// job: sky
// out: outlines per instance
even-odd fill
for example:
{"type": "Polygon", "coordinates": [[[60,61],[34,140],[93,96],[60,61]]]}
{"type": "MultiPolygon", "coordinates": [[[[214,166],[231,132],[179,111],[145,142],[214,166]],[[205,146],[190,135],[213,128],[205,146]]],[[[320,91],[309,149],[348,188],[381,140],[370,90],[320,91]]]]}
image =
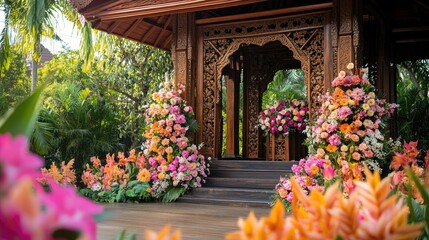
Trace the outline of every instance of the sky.
{"type": "MultiPolygon", "coordinates": [[[[80,43],[80,32],[77,28],[73,26],[73,24],[58,13],[56,17],[56,22],[52,23],[54,24],[55,33],[63,40],[63,43],[46,38],[42,38],[42,44],[47,48],[54,54],[67,49],[75,50],[79,49],[80,43]]],[[[4,12],[0,10],[0,32],[4,27],[4,12]]]]}

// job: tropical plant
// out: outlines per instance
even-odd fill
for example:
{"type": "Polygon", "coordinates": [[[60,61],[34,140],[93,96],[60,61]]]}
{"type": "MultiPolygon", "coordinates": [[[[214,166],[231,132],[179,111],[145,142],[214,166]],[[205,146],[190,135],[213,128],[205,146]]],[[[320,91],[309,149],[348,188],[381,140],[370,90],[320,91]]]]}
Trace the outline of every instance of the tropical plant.
{"type": "Polygon", "coordinates": [[[106,152],[115,151],[122,149],[116,130],[119,121],[115,119],[114,109],[103,100],[96,91],[94,92],[87,88],[82,88],[75,84],[66,82],[61,84],[52,84],[47,91],[43,110],[41,116],[46,115],[50,122],[54,124],[52,148],[46,158],[48,161],[55,161],[58,163],[66,159],[75,159],[77,173],[82,171],[91,156],[105,154],[106,152]]]}
{"type": "Polygon", "coordinates": [[[404,140],[411,141],[419,139],[420,148],[424,150],[429,150],[429,126],[426,124],[419,124],[423,122],[429,122],[429,60],[418,60],[413,62],[407,61],[397,65],[398,72],[397,81],[397,99],[399,106],[397,115],[399,130],[399,134],[404,140]]]}
{"type": "Polygon", "coordinates": [[[272,105],[279,102],[280,100],[291,99],[306,100],[306,86],[304,80],[304,72],[300,69],[293,69],[291,70],[281,70],[276,73],[272,82],[269,83],[266,90],[263,95],[262,102],[262,107],[264,108],[269,105],[272,105]]]}

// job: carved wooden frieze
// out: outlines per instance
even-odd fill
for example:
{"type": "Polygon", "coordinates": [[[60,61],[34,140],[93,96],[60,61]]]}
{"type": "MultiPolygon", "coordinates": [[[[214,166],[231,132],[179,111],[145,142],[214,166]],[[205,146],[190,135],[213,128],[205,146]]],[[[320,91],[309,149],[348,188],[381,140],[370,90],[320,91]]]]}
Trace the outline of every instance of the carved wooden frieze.
{"type": "Polygon", "coordinates": [[[232,24],[216,25],[205,27],[203,33],[203,39],[217,39],[222,38],[255,36],[267,33],[279,33],[283,32],[294,31],[297,29],[303,29],[317,27],[321,27],[324,25],[325,15],[308,15],[310,16],[293,17],[283,18],[279,18],[261,21],[256,21],[248,22],[240,24],[232,24]]]}

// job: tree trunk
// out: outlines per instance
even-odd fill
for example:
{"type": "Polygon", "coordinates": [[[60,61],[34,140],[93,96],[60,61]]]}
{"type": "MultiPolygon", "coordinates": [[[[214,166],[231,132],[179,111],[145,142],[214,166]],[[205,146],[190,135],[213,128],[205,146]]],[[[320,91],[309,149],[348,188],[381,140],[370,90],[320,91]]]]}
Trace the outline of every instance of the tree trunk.
{"type": "Polygon", "coordinates": [[[37,79],[37,63],[33,58],[32,60],[32,65],[31,74],[32,78],[31,87],[31,91],[34,91],[35,87],[36,89],[37,79]]]}

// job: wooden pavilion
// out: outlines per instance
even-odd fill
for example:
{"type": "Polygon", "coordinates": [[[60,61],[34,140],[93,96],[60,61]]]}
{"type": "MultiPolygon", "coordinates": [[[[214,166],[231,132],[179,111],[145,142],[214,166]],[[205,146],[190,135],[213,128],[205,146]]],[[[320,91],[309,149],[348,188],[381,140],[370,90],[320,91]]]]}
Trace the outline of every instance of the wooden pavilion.
{"type": "MultiPolygon", "coordinates": [[[[208,156],[231,159],[239,155],[238,103],[239,83],[243,81],[243,139],[241,159],[266,159],[263,139],[259,130],[255,128],[263,94],[276,71],[284,69],[302,68],[311,112],[318,108],[317,97],[328,90],[333,77],[351,61],[358,66],[368,67],[370,79],[384,94],[389,102],[395,102],[396,62],[410,60],[429,58],[429,17],[429,2],[422,0],[235,0],[70,0],[79,13],[96,29],[127,38],[171,52],[174,65],[175,82],[186,86],[185,98],[195,110],[200,127],[196,140],[205,144],[203,153],[208,156]],[[222,155],[222,138],[223,128],[221,92],[222,81],[226,87],[227,130],[226,151],[222,155]]],[[[221,162],[219,178],[227,178],[225,169],[236,168],[246,172],[251,164],[256,168],[271,168],[264,165],[242,161],[241,163],[221,162]]],[[[298,150],[290,149],[292,159],[299,157],[298,150]]],[[[271,163],[274,171],[279,163],[271,163]]],[[[272,171],[265,175],[272,178],[272,171]]],[[[246,180],[243,185],[253,183],[246,180]]],[[[283,148],[278,151],[288,151],[283,148]]]]}

